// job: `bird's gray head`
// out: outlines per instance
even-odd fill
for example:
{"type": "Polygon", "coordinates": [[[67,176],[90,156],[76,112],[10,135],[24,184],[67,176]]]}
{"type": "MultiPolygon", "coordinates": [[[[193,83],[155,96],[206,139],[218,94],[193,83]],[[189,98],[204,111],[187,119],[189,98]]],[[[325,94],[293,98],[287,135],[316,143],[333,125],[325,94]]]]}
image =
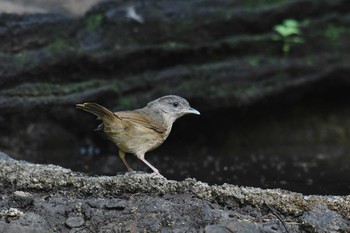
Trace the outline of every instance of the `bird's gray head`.
{"type": "Polygon", "coordinates": [[[179,96],[173,95],[167,95],[148,103],[147,107],[155,109],[161,112],[168,117],[173,121],[174,121],[182,116],[186,114],[195,114],[200,115],[200,112],[193,108],[191,108],[187,100],[179,96]]]}

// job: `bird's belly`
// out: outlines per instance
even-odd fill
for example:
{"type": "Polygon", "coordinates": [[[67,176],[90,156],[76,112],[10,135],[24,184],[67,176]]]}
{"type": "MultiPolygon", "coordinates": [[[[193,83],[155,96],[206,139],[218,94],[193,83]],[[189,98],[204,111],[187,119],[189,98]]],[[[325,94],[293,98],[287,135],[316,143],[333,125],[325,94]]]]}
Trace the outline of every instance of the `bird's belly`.
{"type": "Polygon", "coordinates": [[[123,151],[128,153],[139,154],[143,154],[158,147],[164,142],[165,138],[163,135],[150,129],[144,128],[125,132],[121,132],[117,134],[110,135],[111,140],[123,151]]]}

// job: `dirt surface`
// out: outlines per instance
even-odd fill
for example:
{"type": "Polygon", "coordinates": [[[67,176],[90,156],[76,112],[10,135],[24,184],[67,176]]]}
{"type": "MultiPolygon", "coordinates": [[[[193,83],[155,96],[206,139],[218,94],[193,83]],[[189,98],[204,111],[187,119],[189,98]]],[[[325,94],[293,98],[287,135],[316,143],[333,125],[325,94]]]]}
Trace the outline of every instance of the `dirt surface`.
{"type": "Polygon", "coordinates": [[[1,217],[0,226],[1,232],[138,232],[255,232],[259,231],[268,232],[345,232],[349,230],[350,197],[346,196],[306,196],[296,193],[280,190],[240,187],[227,184],[219,186],[212,186],[190,178],[180,182],[170,180],[150,174],[138,173],[131,173],[123,175],[90,177],[84,174],[76,173],[58,166],[50,165],[40,165],[12,159],[2,153],[0,160],[0,170],[1,192],[0,209],[1,217]]]}

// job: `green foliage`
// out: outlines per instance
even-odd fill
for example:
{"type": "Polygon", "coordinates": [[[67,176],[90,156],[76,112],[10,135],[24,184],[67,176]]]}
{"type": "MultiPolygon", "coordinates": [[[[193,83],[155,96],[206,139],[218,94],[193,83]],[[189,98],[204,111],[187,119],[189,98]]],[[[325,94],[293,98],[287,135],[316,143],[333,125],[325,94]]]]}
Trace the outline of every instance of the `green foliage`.
{"type": "Polygon", "coordinates": [[[298,22],[295,20],[291,19],[287,19],[283,21],[283,24],[276,25],[274,28],[275,31],[279,33],[282,37],[288,37],[294,35],[300,35],[300,31],[298,22]]]}
{"type": "Polygon", "coordinates": [[[293,19],[285,19],[282,24],[275,25],[274,27],[274,31],[277,32],[277,35],[273,36],[273,40],[280,41],[284,42],[283,43],[282,50],[285,55],[289,55],[292,45],[292,44],[303,43],[304,43],[304,39],[302,38],[302,34],[300,28],[300,23],[297,21],[293,19]]]}

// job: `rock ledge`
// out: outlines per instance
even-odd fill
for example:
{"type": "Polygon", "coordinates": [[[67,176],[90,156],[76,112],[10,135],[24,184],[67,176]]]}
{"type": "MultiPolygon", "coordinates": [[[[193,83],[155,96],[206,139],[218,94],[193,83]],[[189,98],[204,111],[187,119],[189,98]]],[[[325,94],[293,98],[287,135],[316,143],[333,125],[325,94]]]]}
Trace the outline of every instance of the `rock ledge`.
{"type": "Polygon", "coordinates": [[[134,173],[109,177],[105,176],[93,177],[71,171],[58,166],[34,164],[22,161],[17,161],[2,155],[0,159],[0,184],[3,197],[0,201],[1,213],[0,232],[56,232],[137,232],[145,230],[149,232],[182,232],[190,230],[195,231],[216,232],[253,232],[257,231],[272,232],[319,232],[346,231],[350,229],[349,219],[350,213],[349,196],[305,196],[301,194],[278,189],[264,189],[248,187],[240,187],[228,184],[210,186],[194,179],[189,179],[179,182],[170,180],[150,174],[134,173]]]}

